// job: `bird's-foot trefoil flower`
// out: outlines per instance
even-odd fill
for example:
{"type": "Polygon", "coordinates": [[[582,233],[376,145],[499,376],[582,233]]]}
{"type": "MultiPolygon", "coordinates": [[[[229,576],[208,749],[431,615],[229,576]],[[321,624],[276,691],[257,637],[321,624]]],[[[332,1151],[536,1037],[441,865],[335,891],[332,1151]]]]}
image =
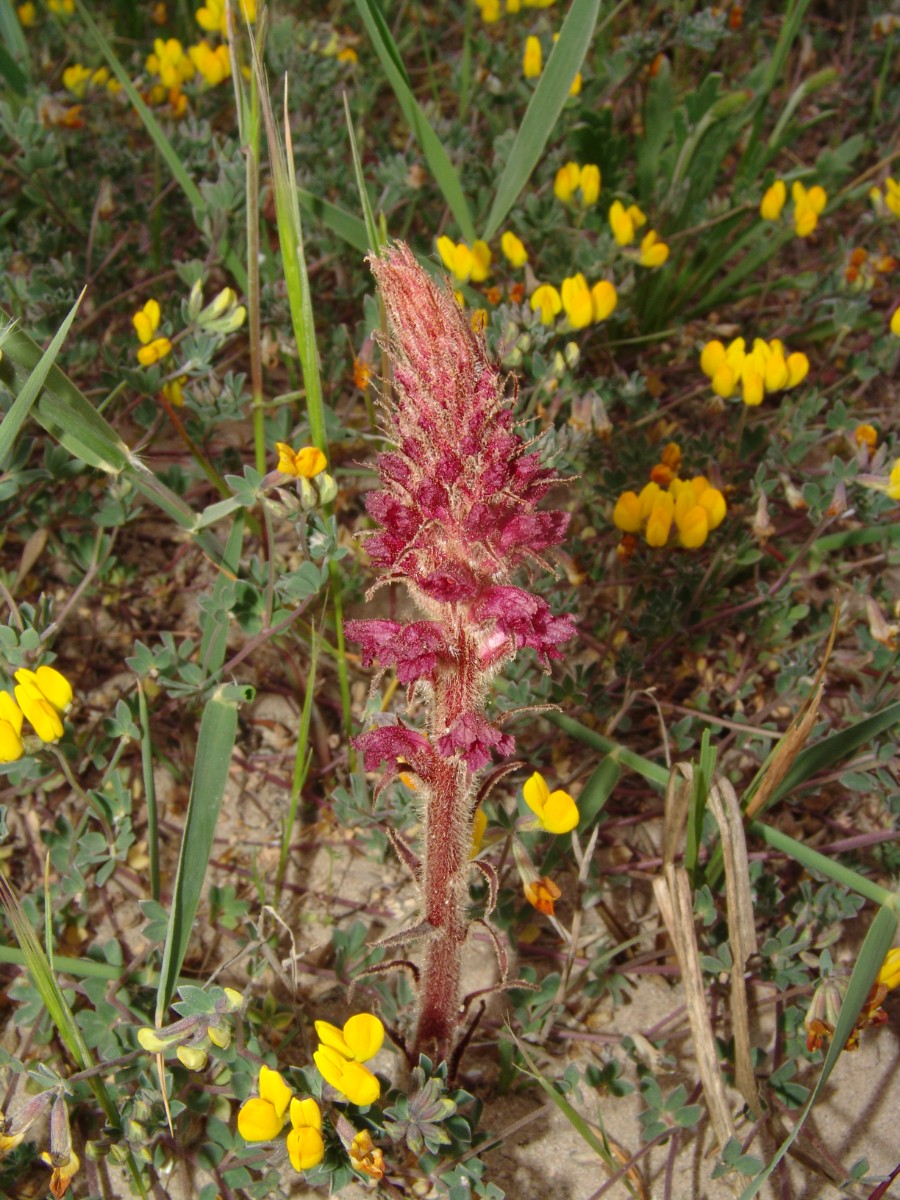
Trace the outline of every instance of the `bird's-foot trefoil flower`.
{"type": "Polygon", "coordinates": [[[553,834],[563,834],[571,831],[578,824],[579,816],[577,805],[571,796],[565,791],[556,790],[551,793],[546,782],[540,773],[536,772],[524,784],[523,793],[526,804],[536,816],[535,825],[553,834]]]}

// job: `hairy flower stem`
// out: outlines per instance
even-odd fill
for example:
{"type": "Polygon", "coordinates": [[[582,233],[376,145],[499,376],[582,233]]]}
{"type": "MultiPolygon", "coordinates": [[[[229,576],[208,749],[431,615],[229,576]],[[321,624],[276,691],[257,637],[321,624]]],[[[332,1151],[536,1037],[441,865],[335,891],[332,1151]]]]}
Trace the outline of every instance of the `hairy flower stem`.
{"type": "Polygon", "coordinates": [[[543,565],[544,550],[562,540],[569,516],[537,507],[557,480],[516,430],[506,378],[488,357],[483,337],[473,329],[447,285],[437,284],[421,269],[407,247],[400,245],[371,261],[387,314],[392,385],[380,398],[390,450],[378,457],[382,489],[367,494],[367,511],[381,527],[369,535],[366,549],[385,582],[403,584],[424,618],[403,623],[379,619],[348,621],[347,636],[361,643],[363,664],[395,669],[398,682],[424,699],[430,716],[423,732],[398,721],[369,729],[356,740],[368,771],[388,763],[387,782],[403,771],[415,780],[424,837],[418,855],[398,836],[393,843],[419,882],[423,912],[409,938],[427,938],[411,1052],[451,1060],[460,1043],[462,959],[468,932],[468,883],[477,779],[494,755],[509,757],[515,739],[489,717],[485,706],[491,678],[523,647],[531,647],[545,660],[562,657],[557,647],[576,632],[570,616],[555,616],[542,598],[508,582],[518,568],[543,565]]]}

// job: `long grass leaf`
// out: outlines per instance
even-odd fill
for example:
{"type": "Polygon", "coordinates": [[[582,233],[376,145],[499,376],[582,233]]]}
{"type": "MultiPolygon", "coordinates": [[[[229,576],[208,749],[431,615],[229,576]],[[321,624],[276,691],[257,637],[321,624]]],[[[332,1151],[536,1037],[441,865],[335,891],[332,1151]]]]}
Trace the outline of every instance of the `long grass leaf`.
{"type": "Polygon", "coordinates": [[[138,710],[141,733],[141,745],[142,777],[147,817],[147,833],[151,896],[154,901],[159,901],[160,894],[158,810],[153,765],[153,749],[148,706],[146,695],[142,681],[138,679],[138,710]]]}
{"type": "Polygon", "coordinates": [[[52,367],[72,324],[86,289],[83,289],[53,338],[50,344],[20,388],[11,407],[0,425],[0,470],[4,469],[11,453],[17,436],[27,418],[52,367]]]}
{"type": "Polygon", "coordinates": [[[593,37],[601,0],[573,0],[557,40],[532,96],[495,191],[494,199],[482,236],[488,242],[496,235],[544,151],[564,106],[574,79],[582,64],[593,37]]]}
{"type": "Polygon", "coordinates": [[[174,886],[156,1003],[156,1024],[161,1025],[176,986],[192,931],[204,883],[225,788],[237,729],[238,702],[252,698],[253,689],[230,684],[219,687],[206,705],[201,720],[192,782],[174,886]]]}
{"type": "Polygon", "coordinates": [[[750,821],[747,827],[749,832],[759,837],[771,847],[786,854],[811,872],[816,872],[879,904],[885,904],[891,900],[892,892],[850,868],[846,867],[777,829],[760,821],[750,821]]]}
{"type": "MultiPolygon", "coordinates": [[[[412,92],[409,80],[396,44],[377,0],[355,0],[357,8],[401,109],[419,143],[433,176],[445,199],[464,238],[471,243],[476,239],[475,227],[469,206],[456,171],[444,147],[412,92]]],[[[599,0],[588,0],[593,4],[599,5],[599,0]]]]}
{"type": "Polygon", "coordinates": [[[900,702],[895,702],[873,715],[806,748],[800,752],[789,770],[770,798],[769,807],[820,772],[829,769],[880,734],[885,732],[900,722],[900,702]]]}
{"type": "Polygon", "coordinates": [[[8,82],[20,95],[25,93],[26,76],[30,75],[30,61],[27,40],[21,22],[18,17],[11,0],[0,0],[0,47],[3,51],[4,58],[11,67],[14,73],[13,77],[6,75],[8,82]],[[14,79],[16,73],[23,86],[17,86],[14,79]]]}
{"type": "Polygon", "coordinates": [[[763,1171],[753,1179],[741,1194],[740,1200],[752,1200],[783,1158],[800,1132],[809,1114],[825,1087],[874,983],[887,951],[891,947],[897,928],[898,919],[895,911],[888,905],[879,910],[868,931],[852,973],[821,1074],[792,1131],[763,1171]]]}
{"type": "Polygon", "coordinates": [[[304,210],[314,215],[333,232],[361,254],[368,253],[369,243],[365,223],[357,217],[331,202],[305,189],[297,187],[298,201],[304,210]]]}
{"type": "Polygon", "coordinates": [[[354,127],[350,111],[348,98],[345,91],[343,98],[345,116],[350,144],[355,176],[361,207],[363,213],[368,244],[366,249],[373,253],[377,253],[381,245],[381,239],[375,219],[363,171],[354,127]]]}
{"type": "Polygon", "coordinates": [[[545,719],[579,741],[605,753],[614,753],[621,765],[634,771],[651,783],[663,789],[667,787],[669,779],[669,770],[629,750],[607,737],[560,713],[549,712],[544,714],[545,719]]]}

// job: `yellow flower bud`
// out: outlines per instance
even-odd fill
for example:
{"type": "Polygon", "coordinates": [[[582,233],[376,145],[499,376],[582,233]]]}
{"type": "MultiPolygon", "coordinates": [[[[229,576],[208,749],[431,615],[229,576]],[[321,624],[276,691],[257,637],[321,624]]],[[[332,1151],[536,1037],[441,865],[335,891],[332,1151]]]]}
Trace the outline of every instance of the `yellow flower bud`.
{"type": "Polygon", "coordinates": [[[593,305],[590,291],[583,273],[578,272],[575,276],[564,279],[561,286],[561,300],[563,308],[573,328],[583,328],[590,324],[593,318],[593,305]]]}
{"type": "Polygon", "coordinates": [[[715,340],[706,343],[701,352],[700,365],[702,371],[708,378],[713,379],[720,366],[725,363],[725,348],[721,341],[715,340]]]}
{"type": "Polygon", "coordinates": [[[601,173],[599,167],[594,164],[586,164],[581,168],[579,188],[581,195],[581,207],[588,208],[595,204],[599,198],[601,187],[601,173]]]}
{"type": "Polygon", "coordinates": [[[778,220],[787,198],[786,183],[782,180],[776,180],[765,192],[760,205],[760,215],[762,219],[773,222],[778,220]]]}
{"type": "Polygon", "coordinates": [[[807,356],[800,352],[795,352],[788,356],[786,363],[788,374],[788,382],[786,386],[789,388],[793,388],[803,381],[808,373],[810,365],[807,356]]]}
{"type": "Polygon", "coordinates": [[[637,494],[632,491],[626,491],[620,495],[616,503],[613,514],[613,522],[616,527],[624,532],[631,533],[639,532],[642,524],[641,511],[641,502],[637,494]]]}
{"type": "Polygon", "coordinates": [[[501,251],[514,269],[520,268],[528,262],[528,254],[522,241],[512,231],[505,231],[501,238],[501,251]]]}
{"type": "Polygon", "coordinates": [[[526,79],[536,78],[540,75],[542,68],[542,49],[539,39],[533,35],[526,38],[523,59],[523,74],[526,79]]]}
{"type": "Polygon", "coordinates": [[[617,293],[613,284],[605,280],[600,280],[591,288],[591,297],[593,309],[593,318],[597,323],[608,318],[617,306],[617,293]]]}
{"type": "Polygon", "coordinates": [[[554,194],[563,204],[569,204],[579,184],[581,176],[581,169],[577,163],[570,161],[556,171],[554,183],[554,194]]]}
{"type": "Polygon", "coordinates": [[[658,548],[665,545],[669,536],[674,515],[674,500],[670,493],[660,491],[654,500],[648,519],[645,534],[647,542],[650,546],[658,548]]]}

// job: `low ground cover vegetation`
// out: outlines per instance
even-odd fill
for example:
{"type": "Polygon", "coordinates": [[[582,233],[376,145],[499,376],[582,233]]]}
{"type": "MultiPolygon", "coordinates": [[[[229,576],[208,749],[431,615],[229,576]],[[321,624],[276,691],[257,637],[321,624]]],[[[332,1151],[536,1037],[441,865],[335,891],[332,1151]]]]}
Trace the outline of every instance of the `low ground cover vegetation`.
{"type": "Polygon", "coordinates": [[[0,405],[0,905],[0,1195],[233,1198],[338,1191],[433,1197],[721,1195],[887,1196],[900,1165],[878,1157],[878,1120],[858,1131],[817,1124],[850,1060],[862,1079],[896,1038],[900,679],[898,364],[900,360],[900,17],[878,5],[655,5],[553,0],[381,3],[0,1],[0,405]],[[541,1175],[525,1186],[515,1172],[520,1133],[546,1139],[541,1175]]]}

